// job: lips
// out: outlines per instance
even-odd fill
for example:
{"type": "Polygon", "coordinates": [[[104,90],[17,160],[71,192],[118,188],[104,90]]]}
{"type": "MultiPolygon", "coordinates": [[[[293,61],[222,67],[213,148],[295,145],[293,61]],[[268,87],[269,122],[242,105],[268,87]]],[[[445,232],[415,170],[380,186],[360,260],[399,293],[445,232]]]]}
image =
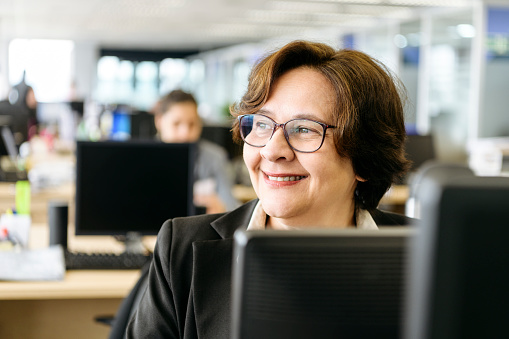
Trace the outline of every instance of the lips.
{"type": "Polygon", "coordinates": [[[297,181],[301,180],[305,178],[305,176],[273,176],[267,175],[268,179],[274,181],[281,181],[279,182],[286,181],[297,181]]]}

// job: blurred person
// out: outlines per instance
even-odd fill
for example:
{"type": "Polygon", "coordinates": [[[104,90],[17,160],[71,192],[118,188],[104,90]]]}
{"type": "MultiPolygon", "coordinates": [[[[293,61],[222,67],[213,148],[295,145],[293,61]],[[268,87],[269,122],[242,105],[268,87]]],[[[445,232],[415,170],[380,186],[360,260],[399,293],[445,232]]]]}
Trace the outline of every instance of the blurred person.
{"type": "Polygon", "coordinates": [[[405,132],[402,100],[398,83],[385,66],[362,52],[349,50],[337,50],[325,44],[295,40],[266,56],[252,69],[246,93],[231,110],[236,119],[233,137],[244,142],[243,156],[258,198],[229,213],[172,219],[165,222],[160,231],[148,277],[148,287],[127,329],[127,338],[229,338],[233,236],[237,229],[258,230],[271,229],[276,230],[305,229],[310,227],[376,229],[380,226],[400,226],[413,224],[414,220],[401,215],[378,209],[379,201],[392,184],[407,171],[409,164],[404,151],[405,132]]]}
{"type": "Polygon", "coordinates": [[[233,175],[231,165],[226,150],[220,146],[206,140],[200,139],[202,128],[202,123],[198,111],[198,106],[193,94],[180,90],[174,90],[160,99],[155,107],[155,124],[159,140],[168,143],[197,143],[197,156],[194,171],[195,182],[194,187],[194,205],[206,207],[206,213],[218,213],[232,210],[241,205],[232,194],[233,184],[233,175]]]}
{"type": "Polygon", "coordinates": [[[22,80],[17,84],[13,86],[8,95],[8,99],[10,104],[14,106],[20,107],[27,115],[27,140],[29,140],[38,133],[38,127],[39,123],[37,117],[37,102],[34,90],[31,86],[26,83],[26,73],[24,70],[22,80]]]}

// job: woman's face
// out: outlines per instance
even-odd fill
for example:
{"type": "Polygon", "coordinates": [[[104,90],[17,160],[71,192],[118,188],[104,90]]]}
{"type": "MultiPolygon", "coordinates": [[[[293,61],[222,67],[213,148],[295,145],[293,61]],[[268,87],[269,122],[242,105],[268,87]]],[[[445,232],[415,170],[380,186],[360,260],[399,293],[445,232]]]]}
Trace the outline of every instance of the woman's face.
{"type": "MultiPolygon", "coordinates": [[[[244,144],[244,158],[255,190],[269,218],[267,222],[268,226],[276,228],[317,226],[322,227],[345,226],[352,225],[354,212],[354,201],[353,197],[357,179],[350,160],[340,157],[335,148],[331,129],[327,130],[323,145],[318,151],[311,153],[302,153],[294,151],[288,144],[281,128],[278,128],[266,146],[258,148],[244,144]],[[276,180],[282,177],[284,181],[276,180]]],[[[332,115],[335,95],[332,86],[323,75],[314,70],[302,67],[287,72],[276,81],[267,101],[259,112],[271,118],[279,124],[295,118],[305,118],[333,125],[332,115]]]]}
{"type": "Polygon", "coordinates": [[[202,128],[200,118],[195,104],[191,102],[181,102],[173,104],[165,113],[156,116],[155,123],[162,141],[169,143],[181,143],[196,142],[200,136],[202,128]]]}

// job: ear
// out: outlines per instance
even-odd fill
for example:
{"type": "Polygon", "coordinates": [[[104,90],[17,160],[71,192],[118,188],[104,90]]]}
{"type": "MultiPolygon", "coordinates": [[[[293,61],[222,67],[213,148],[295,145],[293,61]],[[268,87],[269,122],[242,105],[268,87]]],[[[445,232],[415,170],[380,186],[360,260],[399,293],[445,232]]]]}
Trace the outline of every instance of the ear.
{"type": "Polygon", "coordinates": [[[366,179],[365,179],[357,175],[355,177],[357,181],[361,182],[365,182],[368,180],[366,179]]]}

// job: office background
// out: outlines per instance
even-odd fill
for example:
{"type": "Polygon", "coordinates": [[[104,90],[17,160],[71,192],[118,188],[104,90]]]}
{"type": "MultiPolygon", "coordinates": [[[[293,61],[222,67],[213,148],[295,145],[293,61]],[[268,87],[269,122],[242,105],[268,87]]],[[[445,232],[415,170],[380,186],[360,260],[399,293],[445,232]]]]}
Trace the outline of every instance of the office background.
{"type": "Polygon", "coordinates": [[[71,4],[56,0],[24,1],[22,6],[4,2],[0,8],[0,97],[6,97],[10,87],[20,81],[22,73],[26,69],[27,82],[33,86],[40,102],[58,102],[76,99],[86,101],[85,112],[98,115],[96,105],[125,104],[140,110],[149,110],[160,95],[178,87],[191,91],[198,97],[202,117],[211,124],[227,124],[227,105],[237,101],[245,87],[250,67],[262,54],[292,39],[301,38],[323,41],[337,47],[355,48],[369,53],[388,65],[402,80],[408,91],[406,119],[410,133],[434,134],[437,156],[441,160],[467,162],[472,152],[478,150],[479,139],[491,138],[489,144],[504,149],[505,141],[498,139],[509,135],[509,122],[507,118],[509,75],[509,4],[502,0],[468,0],[428,1],[406,0],[376,1],[353,0],[321,1],[171,1],[159,2],[113,1],[103,2],[75,1],[71,4]],[[37,69],[30,62],[40,61],[37,69]]]}

